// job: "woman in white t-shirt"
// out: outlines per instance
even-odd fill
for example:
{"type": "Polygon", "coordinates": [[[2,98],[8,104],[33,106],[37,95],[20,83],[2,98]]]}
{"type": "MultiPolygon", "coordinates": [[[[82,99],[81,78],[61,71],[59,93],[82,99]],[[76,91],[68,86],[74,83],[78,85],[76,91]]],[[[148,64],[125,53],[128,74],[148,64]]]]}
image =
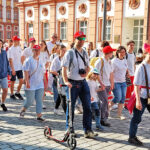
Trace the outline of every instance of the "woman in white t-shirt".
{"type": "MultiPolygon", "coordinates": [[[[40,54],[39,58],[45,67],[45,72],[44,76],[46,80],[45,79],[44,86],[45,91],[44,94],[43,99],[44,101],[45,93],[47,91],[48,87],[48,74],[49,60],[50,55],[48,49],[47,50],[47,45],[45,41],[43,40],[42,39],[40,46],[41,46],[40,50],[40,54]]],[[[43,105],[43,109],[46,109],[46,106],[43,105]]]]}
{"type": "Polygon", "coordinates": [[[114,104],[118,103],[118,113],[117,117],[121,119],[122,120],[126,119],[124,118],[126,117],[122,116],[122,110],[124,105],[126,94],[127,87],[126,80],[126,75],[127,73],[129,77],[128,68],[127,61],[128,60],[124,59],[126,55],[126,48],[122,46],[119,46],[119,47],[116,52],[116,59],[115,57],[112,61],[112,64],[114,76],[114,81],[115,85],[113,90],[114,98],[111,103],[110,102],[109,108],[113,106],[114,104]]]}
{"type": "Polygon", "coordinates": [[[25,75],[25,88],[26,100],[20,114],[20,117],[24,117],[24,114],[27,109],[31,106],[34,100],[36,101],[36,106],[37,120],[44,121],[44,119],[42,117],[42,99],[44,92],[44,75],[45,67],[39,58],[40,52],[40,46],[36,45],[34,45],[33,48],[33,56],[32,56],[25,60],[25,62],[23,68],[25,75]]]}

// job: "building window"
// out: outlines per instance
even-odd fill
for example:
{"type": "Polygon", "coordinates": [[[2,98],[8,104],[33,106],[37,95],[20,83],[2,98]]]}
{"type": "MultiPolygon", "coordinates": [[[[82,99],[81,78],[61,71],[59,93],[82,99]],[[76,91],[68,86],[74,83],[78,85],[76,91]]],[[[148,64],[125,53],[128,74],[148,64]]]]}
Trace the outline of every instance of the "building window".
{"type": "Polygon", "coordinates": [[[18,32],[14,32],[14,36],[18,36],[18,32]]]}
{"type": "Polygon", "coordinates": [[[111,40],[111,20],[107,20],[106,25],[106,40],[109,41],[111,40]]]}
{"type": "Polygon", "coordinates": [[[18,20],[18,11],[14,11],[14,20],[18,20]]]}
{"type": "Polygon", "coordinates": [[[135,51],[137,52],[139,48],[142,48],[143,44],[143,34],[144,24],[144,20],[134,20],[133,35],[133,39],[135,42],[135,51]]]}
{"type": "Polygon", "coordinates": [[[3,31],[0,31],[0,39],[3,39],[3,31]]]}
{"type": "Polygon", "coordinates": [[[48,40],[49,38],[49,24],[47,23],[43,23],[43,38],[44,40],[48,40]]]}
{"type": "Polygon", "coordinates": [[[7,39],[11,39],[11,32],[7,32],[7,39]]]}
{"type": "Polygon", "coordinates": [[[29,38],[33,37],[33,24],[29,24],[29,38]]]}
{"type": "Polygon", "coordinates": [[[87,34],[87,21],[80,21],[79,26],[79,30],[82,31],[86,36],[87,34]]]}
{"type": "Polygon", "coordinates": [[[11,10],[7,10],[7,19],[11,19],[11,10]]]}
{"type": "Polygon", "coordinates": [[[66,28],[66,22],[61,22],[60,25],[60,39],[62,40],[66,40],[67,38],[66,34],[67,28],[66,30],[67,26],[66,28]]]}

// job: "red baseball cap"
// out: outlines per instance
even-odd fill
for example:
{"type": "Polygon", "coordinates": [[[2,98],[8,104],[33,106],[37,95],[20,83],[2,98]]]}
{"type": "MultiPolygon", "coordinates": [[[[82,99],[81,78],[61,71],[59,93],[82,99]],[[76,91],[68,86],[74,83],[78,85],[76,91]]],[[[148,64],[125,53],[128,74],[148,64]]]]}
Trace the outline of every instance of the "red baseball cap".
{"type": "Polygon", "coordinates": [[[150,47],[149,47],[145,49],[145,53],[146,52],[150,54],[150,47]]]}
{"type": "Polygon", "coordinates": [[[106,53],[110,53],[115,51],[117,50],[110,47],[112,46],[107,46],[103,48],[103,53],[108,54],[106,53]]]}
{"type": "Polygon", "coordinates": [[[86,35],[81,31],[79,31],[74,34],[74,38],[82,37],[86,37],[86,35]]]}
{"type": "Polygon", "coordinates": [[[29,43],[35,41],[36,41],[34,37],[32,37],[29,39],[29,43]]]}
{"type": "Polygon", "coordinates": [[[40,46],[39,45],[35,45],[34,44],[33,49],[39,50],[40,48],[40,46]]]}
{"type": "Polygon", "coordinates": [[[17,36],[13,36],[12,40],[15,41],[20,41],[21,39],[17,36]]]}

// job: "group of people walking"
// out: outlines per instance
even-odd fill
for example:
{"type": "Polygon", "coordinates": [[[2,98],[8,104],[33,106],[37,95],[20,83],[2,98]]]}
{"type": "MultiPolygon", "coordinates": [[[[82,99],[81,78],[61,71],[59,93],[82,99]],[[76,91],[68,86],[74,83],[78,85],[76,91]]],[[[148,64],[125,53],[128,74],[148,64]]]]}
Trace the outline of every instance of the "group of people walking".
{"type": "MultiPolygon", "coordinates": [[[[20,117],[24,117],[26,111],[32,104],[35,99],[36,105],[37,120],[43,121],[45,120],[42,115],[42,108],[47,108],[43,106],[43,102],[46,92],[53,92],[54,102],[55,106],[54,111],[55,114],[60,115],[59,107],[61,103],[63,110],[66,115],[66,130],[68,126],[69,113],[67,107],[67,101],[69,98],[69,90],[71,95],[72,121],[74,123],[74,111],[76,107],[76,102],[78,101],[82,103],[83,115],[83,122],[84,136],[87,138],[92,138],[98,135],[92,131],[92,119],[94,119],[96,123],[96,131],[103,131],[105,126],[110,127],[111,125],[108,120],[112,106],[118,103],[118,111],[116,117],[121,120],[126,119],[122,112],[123,108],[126,107],[125,102],[126,99],[130,99],[135,87],[136,101],[130,126],[129,139],[128,141],[133,144],[142,145],[142,143],[136,136],[138,125],[141,121],[142,115],[146,107],[149,107],[149,103],[148,98],[150,97],[149,93],[150,85],[150,45],[144,51],[144,61],[136,69],[136,55],[134,51],[135,42],[130,40],[127,44],[127,49],[123,46],[119,46],[118,49],[113,49],[108,41],[102,41],[101,48],[93,50],[93,42],[89,43],[87,48],[84,47],[86,35],[81,31],[75,33],[74,37],[75,41],[70,47],[70,50],[67,50],[66,46],[59,42],[57,34],[52,34],[52,40],[47,43],[45,41],[41,41],[40,45],[35,45],[36,41],[33,37],[29,39],[29,47],[22,50],[20,46],[20,39],[15,35],[12,40],[13,44],[8,48],[7,53],[3,48],[3,41],[0,39],[0,85],[3,91],[2,96],[1,106],[4,111],[8,111],[5,104],[8,88],[7,76],[11,75],[11,88],[10,86],[11,93],[10,98],[14,100],[18,99],[22,100],[24,99],[20,92],[22,86],[24,83],[24,87],[26,99],[20,113],[20,117]],[[19,80],[17,91],[14,95],[14,85],[17,77],[19,80]],[[114,96],[113,100],[108,104],[108,97],[110,92],[112,92],[114,96]],[[145,70],[147,70],[147,77],[145,80],[145,70]]],[[[74,128],[72,132],[75,133],[74,128]]]]}

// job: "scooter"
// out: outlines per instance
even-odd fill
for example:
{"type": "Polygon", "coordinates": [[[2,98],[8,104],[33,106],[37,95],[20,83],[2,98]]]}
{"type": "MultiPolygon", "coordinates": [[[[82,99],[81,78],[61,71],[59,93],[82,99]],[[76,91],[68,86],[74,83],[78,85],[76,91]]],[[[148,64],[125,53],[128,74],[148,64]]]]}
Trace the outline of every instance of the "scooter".
{"type": "Polygon", "coordinates": [[[67,100],[67,104],[69,112],[69,125],[68,129],[65,134],[63,139],[61,140],[54,137],[53,137],[52,133],[52,129],[50,127],[46,126],[44,130],[44,133],[45,137],[51,140],[55,141],[59,143],[62,143],[67,142],[67,144],[70,149],[70,150],[74,150],[75,149],[77,144],[74,133],[73,132],[73,127],[72,116],[71,101],[71,90],[69,87],[69,100],[67,100]]]}

